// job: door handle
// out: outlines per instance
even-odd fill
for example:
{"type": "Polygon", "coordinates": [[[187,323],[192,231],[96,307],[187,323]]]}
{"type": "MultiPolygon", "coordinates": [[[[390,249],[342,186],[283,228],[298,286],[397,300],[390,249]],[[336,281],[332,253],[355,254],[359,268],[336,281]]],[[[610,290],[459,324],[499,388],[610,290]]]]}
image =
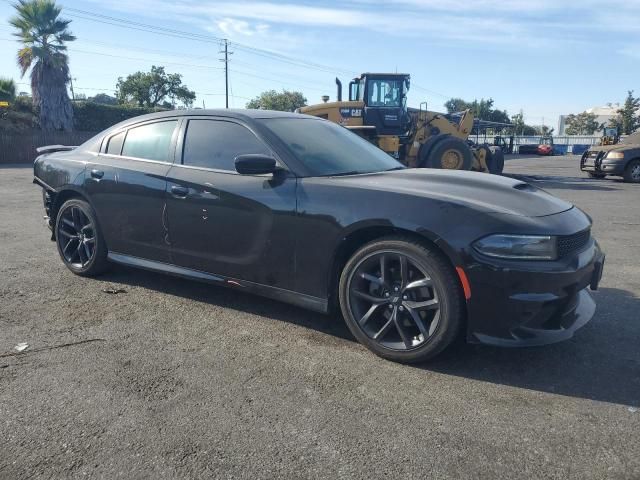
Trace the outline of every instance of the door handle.
{"type": "Polygon", "coordinates": [[[185,198],[188,194],[189,191],[188,188],[175,185],[171,187],[171,193],[174,197],[181,198],[185,198]]]}
{"type": "Polygon", "coordinates": [[[92,169],[90,173],[92,178],[99,179],[103,178],[104,174],[104,171],[99,170],[95,169],[92,169]]]}

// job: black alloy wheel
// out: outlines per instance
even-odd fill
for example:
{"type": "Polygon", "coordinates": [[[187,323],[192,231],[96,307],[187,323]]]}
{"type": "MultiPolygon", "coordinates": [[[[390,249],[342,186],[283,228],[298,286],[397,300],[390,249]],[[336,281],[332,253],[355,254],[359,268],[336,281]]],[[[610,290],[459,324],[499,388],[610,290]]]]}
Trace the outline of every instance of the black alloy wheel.
{"type": "Polygon", "coordinates": [[[64,203],[58,211],[56,223],[56,241],[59,253],[66,266],[74,273],[87,276],[98,274],[106,268],[106,249],[93,211],[87,202],[77,199],[73,199],[64,203]]]}
{"type": "Polygon", "coordinates": [[[404,362],[422,361],[438,353],[452,341],[459,328],[462,308],[460,288],[451,268],[442,257],[421,244],[405,240],[390,239],[375,242],[366,246],[355,254],[346,266],[341,279],[340,294],[341,307],[349,328],[358,339],[376,353],[386,358],[404,362]]]}

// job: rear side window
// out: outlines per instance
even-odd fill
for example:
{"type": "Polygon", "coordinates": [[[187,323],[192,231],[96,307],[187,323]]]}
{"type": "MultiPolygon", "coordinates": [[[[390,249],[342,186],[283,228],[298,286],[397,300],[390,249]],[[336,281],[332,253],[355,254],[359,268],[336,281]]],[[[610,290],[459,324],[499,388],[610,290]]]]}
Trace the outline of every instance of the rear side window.
{"type": "Polygon", "coordinates": [[[121,132],[109,138],[106,150],[106,154],[120,155],[122,150],[123,143],[125,136],[125,132],[121,132]]]}
{"type": "Polygon", "coordinates": [[[154,123],[132,128],[128,130],[122,150],[122,155],[131,157],[168,162],[170,161],[170,148],[173,133],[177,124],[177,120],[167,121],[154,123]]]}
{"type": "Polygon", "coordinates": [[[201,120],[189,120],[186,133],[183,156],[183,163],[186,165],[233,171],[235,171],[234,158],[242,154],[270,154],[270,150],[249,130],[244,126],[227,121],[209,120],[201,120]]]}

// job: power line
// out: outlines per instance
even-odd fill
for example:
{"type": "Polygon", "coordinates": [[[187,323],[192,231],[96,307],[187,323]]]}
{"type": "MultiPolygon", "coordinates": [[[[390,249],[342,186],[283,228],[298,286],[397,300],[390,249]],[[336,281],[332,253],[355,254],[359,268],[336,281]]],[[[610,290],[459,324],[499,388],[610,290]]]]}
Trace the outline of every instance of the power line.
{"type": "MultiPolygon", "coordinates": [[[[122,28],[127,28],[144,31],[161,35],[212,43],[217,43],[225,40],[225,39],[211,35],[200,34],[128,20],[69,7],[65,7],[65,12],[69,11],[78,13],[68,13],[69,16],[81,18],[87,20],[118,26],[122,28]]],[[[249,46],[238,42],[229,42],[234,48],[282,62],[301,67],[319,70],[323,70],[331,73],[341,72],[351,75],[356,73],[352,71],[338,68],[304,60],[285,55],[281,53],[249,46]]]]}

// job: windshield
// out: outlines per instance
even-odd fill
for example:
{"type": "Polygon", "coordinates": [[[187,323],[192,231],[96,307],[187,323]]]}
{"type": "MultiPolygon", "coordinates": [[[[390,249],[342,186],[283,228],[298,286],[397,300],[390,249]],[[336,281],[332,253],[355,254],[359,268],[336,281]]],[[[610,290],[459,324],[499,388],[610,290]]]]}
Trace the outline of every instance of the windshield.
{"type": "Polygon", "coordinates": [[[343,127],[327,121],[302,117],[298,118],[274,118],[258,120],[266,127],[279,137],[285,144],[293,155],[310,171],[312,176],[323,176],[342,175],[377,172],[394,169],[404,168],[398,161],[367,141],[343,127]]]}
{"type": "Polygon", "coordinates": [[[368,99],[368,106],[399,107],[402,105],[402,94],[403,80],[375,79],[371,79],[367,81],[368,99]]]}

